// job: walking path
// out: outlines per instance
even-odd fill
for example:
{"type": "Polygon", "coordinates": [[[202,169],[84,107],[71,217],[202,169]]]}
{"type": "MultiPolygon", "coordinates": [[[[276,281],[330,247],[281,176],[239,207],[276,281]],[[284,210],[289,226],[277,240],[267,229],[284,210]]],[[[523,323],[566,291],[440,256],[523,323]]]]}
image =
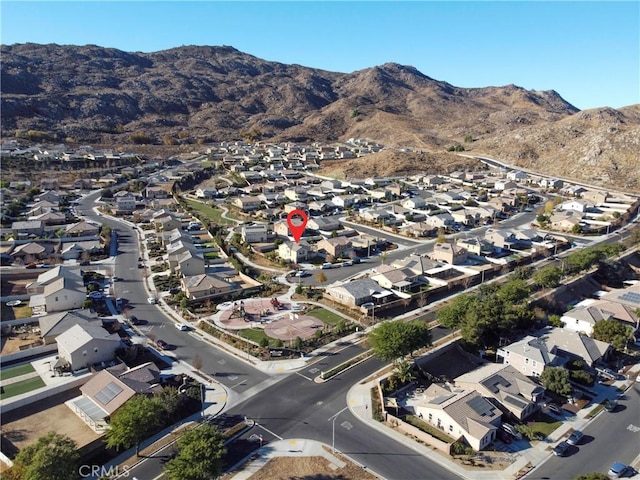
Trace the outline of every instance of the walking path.
{"type": "Polygon", "coordinates": [[[33,378],[38,377],[40,376],[39,372],[35,371],[7,379],[5,379],[0,381],[0,387],[5,387],[8,385],[16,383],[33,378]]]}

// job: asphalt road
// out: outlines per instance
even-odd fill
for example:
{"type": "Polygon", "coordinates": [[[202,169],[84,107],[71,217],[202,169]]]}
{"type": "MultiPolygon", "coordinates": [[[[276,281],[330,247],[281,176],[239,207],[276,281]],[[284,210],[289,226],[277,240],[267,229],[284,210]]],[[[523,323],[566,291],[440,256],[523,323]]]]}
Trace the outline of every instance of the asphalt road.
{"type": "Polygon", "coordinates": [[[530,480],[570,480],[582,474],[593,472],[605,473],[615,461],[619,461],[628,465],[640,454],[640,383],[636,383],[624,395],[619,398],[619,405],[615,412],[602,411],[583,431],[585,436],[579,445],[571,448],[567,457],[552,457],[526,478],[530,480]]]}
{"type": "Polygon", "coordinates": [[[114,296],[127,299],[134,315],[139,319],[150,322],[140,327],[143,334],[152,335],[157,339],[161,339],[174,347],[170,352],[180,359],[192,364],[195,356],[199,355],[202,361],[202,371],[214,377],[232,391],[239,394],[271,378],[266,374],[231,355],[203,341],[200,337],[193,333],[180,331],[174,327],[175,323],[165,315],[158,305],[151,305],[146,301],[149,295],[144,286],[143,269],[138,269],[139,246],[137,239],[137,232],[127,225],[96,214],[92,209],[97,193],[83,199],[77,209],[80,214],[95,222],[107,225],[118,234],[118,254],[116,258],[115,275],[123,279],[113,284],[114,296]]]}
{"type": "MultiPolygon", "coordinates": [[[[346,406],[346,394],[353,384],[370,375],[383,366],[382,362],[376,359],[370,359],[324,383],[314,383],[313,377],[363,350],[358,346],[349,346],[340,352],[323,358],[262,391],[259,396],[254,396],[225,412],[225,417],[240,420],[246,416],[256,422],[255,426],[242,437],[241,442],[248,442],[251,435],[261,435],[266,445],[276,439],[302,438],[316,440],[332,445],[334,427],[336,449],[352,457],[363,465],[390,480],[441,479],[454,479],[459,477],[422,456],[407,446],[392,440],[353,416],[346,406]]],[[[149,459],[130,473],[141,480],[153,479],[160,474],[167,452],[160,452],[156,458],[149,459]]],[[[233,451],[234,443],[227,447],[233,451]]],[[[232,457],[234,462],[240,459],[232,457]]]]}

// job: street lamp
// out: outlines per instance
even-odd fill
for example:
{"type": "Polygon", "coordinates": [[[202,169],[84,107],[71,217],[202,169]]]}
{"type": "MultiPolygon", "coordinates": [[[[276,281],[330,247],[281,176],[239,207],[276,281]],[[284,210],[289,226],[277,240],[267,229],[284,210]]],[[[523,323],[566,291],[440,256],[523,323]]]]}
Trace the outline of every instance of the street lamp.
{"type": "Polygon", "coordinates": [[[334,454],[336,453],[335,446],[335,422],[339,415],[349,407],[345,407],[334,415],[334,416],[327,419],[332,421],[332,450],[334,454]]]}

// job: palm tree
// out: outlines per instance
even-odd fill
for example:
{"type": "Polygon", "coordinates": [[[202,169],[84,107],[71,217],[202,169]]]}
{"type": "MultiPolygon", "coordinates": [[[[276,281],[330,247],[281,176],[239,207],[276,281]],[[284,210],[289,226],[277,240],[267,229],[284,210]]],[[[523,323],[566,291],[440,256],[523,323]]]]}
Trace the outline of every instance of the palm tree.
{"type": "Polygon", "coordinates": [[[405,360],[401,360],[396,364],[395,369],[395,375],[401,384],[405,385],[412,381],[415,377],[413,369],[413,364],[405,360]]]}

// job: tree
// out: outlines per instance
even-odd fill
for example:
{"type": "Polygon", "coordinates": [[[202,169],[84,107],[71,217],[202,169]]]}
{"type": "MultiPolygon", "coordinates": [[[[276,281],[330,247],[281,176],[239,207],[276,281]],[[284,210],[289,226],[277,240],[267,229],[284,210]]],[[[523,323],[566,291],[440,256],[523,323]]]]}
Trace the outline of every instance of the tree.
{"type": "Polygon", "coordinates": [[[562,273],[561,269],[555,266],[548,266],[544,268],[535,272],[532,278],[533,282],[537,285],[543,287],[554,288],[558,286],[562,277],[562,273]]]}
{"type": "Polygon", "coordinates": [[[400,321],[382,323],[376,328],[369,333],[369,341],[375,356],[385,361],[396,361],[400,358],[418,349],[431,343],[431,334],[424,322],[416,321],[408,323],[400,321]]]}
{"type": "Polygon", "coordinates": [[[440,324],[448,329],[457,330],[462,323],[467,313],[472,309],[471,304],[475,302],[476,298],[472,295],[468,294],[461,294],[454,299],[450,305],[443,307],[437,311],[436,317],[440,324]]]}
{"type": "Polygon", "coordinates": [[[597,340],[603,341],[611,344],[616,350],[623,351],[626,346],[628,341],[633,337],[633,331],[632,327],[624,325],[613,319],[607,319],[596,322],[593,328],[593,337],[597,340]]]}
{"type": "Polygon", "coordinates": [[[80,457],[76,443],[69,437],[53,432],[49,432],[34,443],[20,450],[13,461],[14,465],[8,472],[3,473],[3,478],[10,480],[72,480],[80,478],[77,463],[80,457]]]}
{"type": "Polygon", "coordinates": [[[562,327],[563,323],[560,316],[558,315],[552,314],[548,316],[548,323],[554,327],[562,327]]]}
{"type": "Polygon", "coordinates": [[[316,281],[321,284],[327,281],[327,278],[324,272],[321,271],[317,273],[315,277],[316,281]]]}
{"type": "Polygon", "coordinates": [[[224,445],[225,438],[215,425],[204,424],[190,430],[177,441],[178,454],[164,465],[164,473],[171,480],[207,480],[218,477],[223,472],[223,458],[227,451],[224,445]]]}
{"type": "Polygon", "coordinates": [[[545,388],[556,393],[556,394],[564,396],[568,395],[573,391],[569,379],[569,372],[561,367],[546,367],[540,377],[540,380],[545,388]]]}
{"type": "Polygon", "coordinates": [[[525,280],[519,279],[515,279],[503,284],[498,291],[498,297],[504,302],[513,304],[520,303],[528,298],[530,293],[530,289],[525,280]]]}
{"type": "Polygon", "coordinates": [[[413,380],[415,376],[413,369],[413,364],[405,360],[401,360],[396,364],[395,369],[395,375],[402,385],[407,384],[413,380]]]}
{"type": "Polygon", "coordinates": [[[110,423],[110,427],[105,434],[107,447],[119,449],[120,447],[129,448],[136,445],[136,455],[139,456],[139,444],[161,425],[161,418],[163,410],[161,405],[149,398],[143,395],[135,395],[120,408],[113,416],[110,423]]]}

